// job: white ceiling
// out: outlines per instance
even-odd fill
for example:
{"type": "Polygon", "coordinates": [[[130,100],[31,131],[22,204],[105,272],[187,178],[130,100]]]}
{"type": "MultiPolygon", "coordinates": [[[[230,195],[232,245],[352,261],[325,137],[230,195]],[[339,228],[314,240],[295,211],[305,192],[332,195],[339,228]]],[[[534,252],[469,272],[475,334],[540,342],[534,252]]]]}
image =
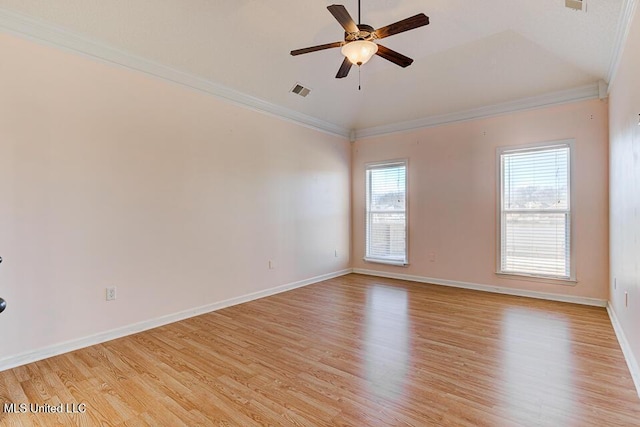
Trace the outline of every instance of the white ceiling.
{"type": "Polygon", "coordinates": [[[364,129],[457,112],[583,86],[608,77],[623,0],[588,0],[586,13],[565,9],[564,0],[362,0],[362,21],[377,28],[421,12],[430,17],[431,25],[384,39],[379,43],[415,59],[410,67],[404,69],[376,56],[361,69],[362,90],[358,91],[358,70],[354,66],[347,78],[340,80],[334,78],[342,59],[339,48],[292,57],[289,50],[342,40],[343,30],[325,7],[334,3],[343,4],[357,20],[357,1],[241,0],[0,0],[0,7],[67,30],[92,40],[228,87],[286,109],[294,110],[344,129],[364,129]],[[288,92],[297,81],[311,88],[311,94],[304,99],[288,92]]]}

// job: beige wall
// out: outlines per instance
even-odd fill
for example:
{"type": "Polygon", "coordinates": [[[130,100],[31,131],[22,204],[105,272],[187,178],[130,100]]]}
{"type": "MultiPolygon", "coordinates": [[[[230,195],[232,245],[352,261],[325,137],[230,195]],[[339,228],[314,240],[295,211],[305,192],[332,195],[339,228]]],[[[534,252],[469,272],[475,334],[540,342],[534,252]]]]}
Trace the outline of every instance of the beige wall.
{"type": "Polygon", "coordinates": [[[607,106],[605,101],[594,100],[547,108],[357,141],[352,148],[353,240],[352,267],[484,285],[607,300],[608,267],[607,106]],[[574,243],[578,284],[572,286],[496,276],[496,190],[497,184],[496,147],[525,144],[575,138],[574,165],[574,243]],[[387,266],[363,261],[364,251],[364,164],[370,162],[403,158],[409,159],[409,267],[387,266]],[[435,254],[435,261],[430,261],[430,253],[435,254]]]}
{"type": "Polygon", "coordinates": [[[8,308],[0,317],[0,361],[23,353],[184,310],[345,269],[350,266],[350,149],[348,141],[262,114],[142,74],[5,35],[0,39],[0,120],[0,257],[0,295],[8,301],[8,308]],[[117,285],[118,300],[105,302],[105,287],[117,285]],[[275,269],[268,269],[268,261],[274,260],[275,269]]]}
{"type": "Polygon", "coordinates": [[[635,358],[636,384],[640,392],[640,373],[638,363],[640,359],[640,80],[640,7],[636,7],[635,13],[617,74],[610,91],[610,166],[610,260],[611,276],[610,301],[635,358]],[[628,293],[628,307],[625,302],[625,293],[628,293]]]}

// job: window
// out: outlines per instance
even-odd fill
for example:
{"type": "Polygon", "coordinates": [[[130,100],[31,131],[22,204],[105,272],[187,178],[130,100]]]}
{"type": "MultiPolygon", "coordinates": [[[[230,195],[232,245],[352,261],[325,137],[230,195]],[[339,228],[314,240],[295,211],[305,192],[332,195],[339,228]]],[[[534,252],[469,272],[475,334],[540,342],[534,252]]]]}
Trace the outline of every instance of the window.
{"type": "Polygon", "coordinates": [[[365,261],[402,265],[407,265],[407,214],[406,209],[407,177],[407,161],[402,161],[366,165],[366,248],[365,261]]]}
{"type": "Polygon", "coordinates": [[[571,142],[562,142],[517,149],[505,148],[499,150],[500,176],[500,234],[499,273],[527,275],[568,280],[574,280],[574,272],[571,253],[571,197],[570,174],[571,142]]]}

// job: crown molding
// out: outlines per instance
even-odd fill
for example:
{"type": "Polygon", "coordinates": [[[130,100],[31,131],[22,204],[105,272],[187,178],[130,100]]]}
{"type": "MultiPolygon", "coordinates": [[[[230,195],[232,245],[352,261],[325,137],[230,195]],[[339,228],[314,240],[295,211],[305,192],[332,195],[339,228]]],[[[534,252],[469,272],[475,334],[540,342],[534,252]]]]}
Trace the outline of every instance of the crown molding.
{"type": "MultiPolygon", "coordinates": [[[[274,116],[281,119],[330,134],[348,138],[352,141],[372,137],[482,118],[565,103],[598,98],[598,83],[509,102],[491,105],[453,113],[426,117],[414,120],[366,128],[351,130],[241,92],[223,85],[167,66],[115,48],[57,26],[0,7],[0,30],[43,44],[48,45],[88,57],[95,60],[144,73],[218,98],[230,103],[274,116]]],[[[638,0],[624,0],[623,9],[616,39],[616,50],[610,72],[612,76],[619,61],[635,6],[638,0]]]]}
{"type": "Polygon", "coordinates": [[[624,46],[627,39],[631,24],[638,2],[638,0],[623,0],[621,11],[618,20],[612,55],[611,56],[609,69],[607,75],[607,81],[609,85],[609,89],[611,88],[616,76],[622,56],[624,50],[624,46]]]}
{"type": "Polygon", "coordinates": [[[95,60],[137,71],[211,95],[231,103],[280,118],[288,121],[331,134],[349,138],[350,130],[336,125],[240,92],[236,90],[220,84],[123,51],[62,28],[0,7],[0,30],[33,41],[58,48],[88,57],[95,60]]]}
{"type": "Polygon", "coordinates": [[[588,85],[508,102],[486,106],[454,113],[432,116],[419,119],[357,130],[355,136],[357,140],[378,136],[402,132],[471,120],[495,116],[510,113],[573,102],[599,98],[599,86],[598,81],[588,85]]]}

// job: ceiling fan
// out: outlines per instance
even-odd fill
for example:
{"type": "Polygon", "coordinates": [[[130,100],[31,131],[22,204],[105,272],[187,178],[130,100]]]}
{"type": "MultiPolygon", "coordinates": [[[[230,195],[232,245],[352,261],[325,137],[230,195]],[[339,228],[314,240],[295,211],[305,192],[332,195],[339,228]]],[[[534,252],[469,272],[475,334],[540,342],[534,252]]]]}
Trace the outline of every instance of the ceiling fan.
{"type": "Polygon", "coordinates": [[[430,24],[429,19],[425,14],[421,13],[386,26],[376,29],[369,25],[360,23],[360,0],[358,0],[358,24],[355,23],[343,5],[333,5],[326,7],[345,30],[344,41],[335,42],[291,51],[290,53],[294,56],[332,48],[341,47],[341,52],[345,57],[335,78],[345,78],[353,65],[362,66],[375,54],[404,68],[412,64],[412,59],[375,42],[374,41],[430,24]]]}

